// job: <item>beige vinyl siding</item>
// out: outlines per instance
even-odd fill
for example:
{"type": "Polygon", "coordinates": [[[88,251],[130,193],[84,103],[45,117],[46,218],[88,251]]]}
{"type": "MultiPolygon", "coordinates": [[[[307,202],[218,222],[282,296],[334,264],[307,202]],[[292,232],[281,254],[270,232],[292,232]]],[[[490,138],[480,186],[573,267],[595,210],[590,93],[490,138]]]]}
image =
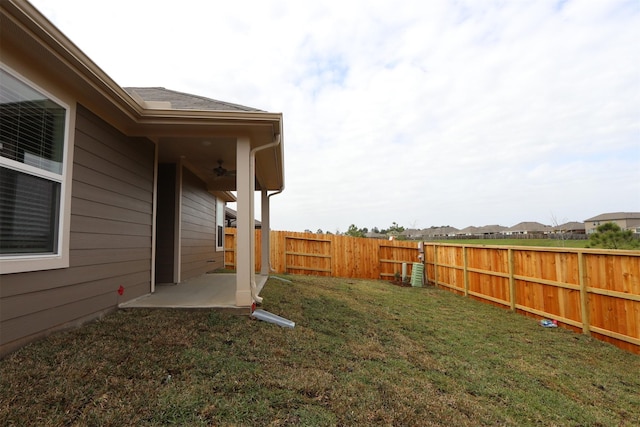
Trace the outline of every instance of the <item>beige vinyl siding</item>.
{"type": "Polygon", "coordinates": [[[212,270],[223,267],[224,257],[223,252],[216,252],[216,198],[207,191],[206,184],[190,171],[184,167],[183,176],[181,207],[181,279],[183,280],[200,275],[212,270]]]}
{"type": "Polygon", "coordinates": [[[174,283],[175,263],[174,253],[175,249],[176,193],[176,163],[169,164],[159,164],[158,169],[157,194],[156,239],[156,284],[161,283],[174,283]]]}
{"type": "Polygon", "coordinates": [[[154,156],[154,144],[145,139],[126,137],[79,105],[76,122],[72,191],[70,237],[70,268],[1,275],[0,296],[0,355],[56,329],[90,320],[116,308],[118,304],[150,292],[151,274],[151,249],[154,156]],[[121,297],[117,291],[121,285],[125,290],[121,297]]]}

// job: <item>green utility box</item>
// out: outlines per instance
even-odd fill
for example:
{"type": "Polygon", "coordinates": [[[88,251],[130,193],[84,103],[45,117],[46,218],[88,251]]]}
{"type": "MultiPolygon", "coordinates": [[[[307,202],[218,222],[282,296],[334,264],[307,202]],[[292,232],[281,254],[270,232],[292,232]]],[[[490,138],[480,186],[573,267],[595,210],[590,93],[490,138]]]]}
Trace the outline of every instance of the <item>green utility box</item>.
{"type": "Polygon", "coordinates": [[[422,287],[423,282],[424,266],[422,263],[413,263],[412,267],[411,280],[411,286],[414,287],[422,287]]]}

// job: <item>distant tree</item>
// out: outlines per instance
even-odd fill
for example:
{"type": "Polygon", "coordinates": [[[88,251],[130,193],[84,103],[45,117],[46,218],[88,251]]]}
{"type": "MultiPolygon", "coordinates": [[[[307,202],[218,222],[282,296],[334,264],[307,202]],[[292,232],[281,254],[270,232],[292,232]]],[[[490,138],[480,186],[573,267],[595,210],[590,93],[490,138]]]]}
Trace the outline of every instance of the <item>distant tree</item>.
{"type": "Polygon", "coordinates": [[[618,225],[612,222],[608,222],[597,227],[595,232],[589,236],[589,242],[585,247],[594,248],[619,249],[631,249],[640,248],[640,241],[634,238],[632,231],[630,230],[623,231],[618,225]]]}
{"type": "Polygon", "coordinates": [[[367,234],[367,230],[366,228],[362,229],[358,228],[355,224],[351,224],[348,229],[345,233],[345,235],[355,237],[365,237],[366,232],[367,234]]]}
{"type": "Polygon", "coordinates": [[[380,232],[380,231],[377,227],[373,227],[371,230],[372,234],[373,233],[379,234],[380,232]]]}
{"type": "Polygon", "coordinates": [[[396,235],[401,233],[406,230],[405,229],[404,227],[400,226],[395,222],[393,222],[391,226],[387,229],[381,230],[380,233],[385,234],[396,234],[396,235]]]}
{"type": "MultiPolygon", "coordinates": [[[[551,215],[552,223],[555,229],[555,233],[559,236],[562,242],[562,246],[564,247],[565,246],[566,234],[566,230],[561,230],[560,228],[561,224],[557,219],[554,213],[552,211],[551,215]]],[[[566,218],[564,221],[566,222],[566,218]]]]}
{"type": "Polygon", "coordinates": [[[322,229],[318,229],[316,232],[316,234],[323,234],[323,230],[322,229]]]}

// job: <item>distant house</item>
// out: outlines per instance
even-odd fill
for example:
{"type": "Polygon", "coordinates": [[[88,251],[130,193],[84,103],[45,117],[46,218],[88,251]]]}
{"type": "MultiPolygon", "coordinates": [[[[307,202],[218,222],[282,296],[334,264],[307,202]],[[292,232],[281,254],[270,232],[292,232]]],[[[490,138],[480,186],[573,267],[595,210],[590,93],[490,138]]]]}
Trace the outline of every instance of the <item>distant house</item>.
{"type": "Polygon", "coordinates": [[[425,237],[431,238],[454,237],[459,230],[454,227],[447,226],[435,227],[435,226],[423,230],[425,237]]]}
{"type": "Polygon", "coordinates": [[[421,239],[423,238],[425,234],[423,230],[415,229],[406,229],[400,233],[398,234],[409,240],[416,240],[421,239]]]}
{"type": "MultiPolygon", "coordinates": [[[[252,285],[255,281],[254,197],[256,190],[262,194],[262,228],[268,230],[269,197],[284,189],[283,115],[161,88],[122,88],[26,0],[0,0],[0,231],[0,356],[53,331],[95,319],[128,301],[153,292],[157,283],[178,283],[224,265],[225,202],[237,201],[236,274],[235,305],[249,309],[256,298],[252,285]]],[[[261,265],[268,267],[268,258],[261,265]]]]}
{"type": "Polygon", "coordinates": [[[507,235],[521,235],[538,234],[536,235],[544,234],[548,234],[552,232],[552,227],[536,222],[521,222],[507,229],[504,233],[507,235]]]}
{"type": "Polygon", "coordinates": [[[606,213],[585,220],[584,224],[587,235],[596,231],[596,228],[600,225],[611,222],[616,224],[623,230],[630,230],[636,233],[640,234],[640,212],[616,212],[612,213],[606,213]]]}
{"type": "Polygon", "coordinates": [[[585,225],[583,222],[579,222],[573,221],[574,222],[569,222],[556,226],[552,228],[553,232],[559,234],[559,233],[570,234],[585,234],[585,225]]]}
{"type": "MultiPolygon", "coordinates": [[[[237,211],[232,209],[228,207],[225,207],[225,221],[226,227],[235,228],[236,228],[237,224],[237,211]]],[[[254,220],[254,225],[256,229],[261,229],[262,225],[261,221],[257,220],[254,220]]]]}
{"type": "Polygon", "coordinates": [[[383,239],[387,239],[387,235],[385,234],[372,232],[370,231],[364,234],[366,238],[383,239]]]}
{"type": "Polygon", "coordinates": [[[478,227],[473,226],[469,226],[459,230],[456,232],[456,236],[482,236],[482,233],[478,227]]]}
{"type": "Polygon", "coordinates": [[[481,227],[471,226],[467,227],[460,230],[455,230],[455,229],[448,231],[448,235],[454,235],[459,237],[463,237],[465,236],[469,237],[484,238],[492,238],[492,236],[497,236],[502,234],[508,228],[503,226],[497,225],[486,225],[481,227]]]}
{"type": "Polygon", "coordinates": [[[477,234],[478,233],[485,237],[489,237],[503,234],[505,232],[504,231],[508,230],[508,227],[497,225],[486,225],[481,227],[480,226],[477,230],[477,234]]]}

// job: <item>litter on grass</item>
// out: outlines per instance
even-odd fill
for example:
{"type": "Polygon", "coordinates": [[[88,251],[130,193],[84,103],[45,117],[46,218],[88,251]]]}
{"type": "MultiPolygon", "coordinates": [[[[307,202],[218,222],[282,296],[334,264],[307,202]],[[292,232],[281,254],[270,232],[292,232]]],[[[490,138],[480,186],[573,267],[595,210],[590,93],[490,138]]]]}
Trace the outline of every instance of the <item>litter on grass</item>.
{"type": "Polygon", "coordinates": [[[252,316],[254,318],[271,323],[273,323],[283,327],[291,328],[295,328],[295,322],[292,321],[271,313],[261,309],[257,309],[253,311],[252,316]]]}
{"type": "Polygon", "coordinates": [[[550,328],[555,328],[558,326],[556,320],[554,320],[544,319],[540,321],[540,325],[543,327],[550,328]]]}

